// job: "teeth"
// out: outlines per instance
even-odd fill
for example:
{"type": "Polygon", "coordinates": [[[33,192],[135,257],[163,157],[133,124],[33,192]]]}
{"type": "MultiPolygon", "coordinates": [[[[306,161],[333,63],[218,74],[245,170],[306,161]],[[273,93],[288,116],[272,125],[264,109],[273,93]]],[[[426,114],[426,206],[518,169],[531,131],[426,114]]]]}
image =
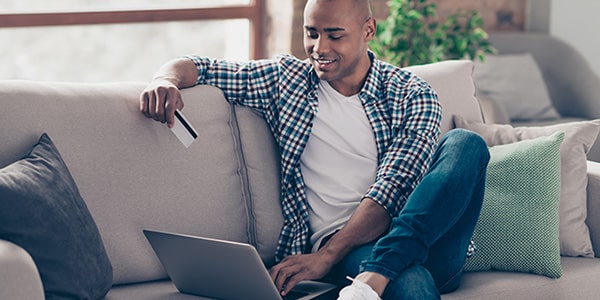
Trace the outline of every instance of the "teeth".
{"type": "Polygon", "coordinates": [[[324,64],[328,64],[334,62],[334,60],[330,59],[317,59],[315,58],[314,60],[320,63],[324,64]]]}

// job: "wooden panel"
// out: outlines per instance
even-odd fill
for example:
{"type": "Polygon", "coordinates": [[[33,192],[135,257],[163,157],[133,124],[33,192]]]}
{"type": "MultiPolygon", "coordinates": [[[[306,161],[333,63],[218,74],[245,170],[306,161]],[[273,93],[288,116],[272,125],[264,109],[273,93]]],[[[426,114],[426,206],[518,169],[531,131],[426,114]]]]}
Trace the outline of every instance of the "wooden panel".
{"type": "MultiPolygon", "coordinates": [[[[525,23],[527,0],[432,0],[430,1],[438,5],[437,15],[443,20],[449,15],[459,10],[475,10],[479,12],[484,20],[484,27],[488,32],[501,31],[523,31],[525,23]]],[[[371,0],[374,16],[379,20],[386,18],[389,10],[387,3],[388,0],[371,0]]]]}
{"type": "Polygon", "coordinates": [[[438,5],[438,16],[444,18],[460,9],[467,10],[475,10],[479,12],[484,20],[484,27],[488,32],[501,31],[523,31],[525,23],[527,0],[431,0],[438,5]]]}

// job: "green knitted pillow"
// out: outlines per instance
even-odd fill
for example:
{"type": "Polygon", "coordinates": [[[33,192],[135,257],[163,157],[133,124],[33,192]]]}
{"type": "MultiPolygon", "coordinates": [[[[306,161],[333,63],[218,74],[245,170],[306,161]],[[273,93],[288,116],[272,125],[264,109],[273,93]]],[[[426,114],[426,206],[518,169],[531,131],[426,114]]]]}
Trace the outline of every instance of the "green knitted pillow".
{"type": "Polygon", "coordinates": [[[465,271],[499,270],[534,273],[554,278],[559,278],[562,274],[560,262],[559,231],[560,167],[560,155],[559,148],[564,136],[562,131],[549,136],[491,147],[490,152],[491,156],[487,171],[485,195],[481,213],[473,237],[477,250],[475,255],[466,261],[465,271]]]}

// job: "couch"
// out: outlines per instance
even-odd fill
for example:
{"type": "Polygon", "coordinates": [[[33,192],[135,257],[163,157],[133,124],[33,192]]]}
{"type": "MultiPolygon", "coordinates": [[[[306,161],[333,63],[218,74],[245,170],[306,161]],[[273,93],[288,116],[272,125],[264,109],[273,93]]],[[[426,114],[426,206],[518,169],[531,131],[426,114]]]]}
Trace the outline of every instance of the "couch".
{"type": "MultiPolygon", "coordinates": [[[[585,58],[578,50],[561,39],[545,33],[521,32],[499,32],[490,34],[489,41],[497,50],[496,54],[487,56],[486,61],[476,63],[474,76],[478,87],[478,94],[482,104],[486,122],[490,123],[509,124],[517,126],[537,126],[600,118],[600,101],[598,97],[600,90],[600,76],[594,72],[585,58]]],[[[600,139],[587,155],[590,160],[600,161],[600,139]]]]}
{"type": "MultiPolygon", "coordinates": [[[[145,82],[90,83],[15,81],[0,81],[0,168],[5,168],[25,156],[43,133],[51,137],[72,177],[96,227],[112,268],[110,288],[104,299],[200,299],[193,296],[178,293],[142,234],[142,229],[146,228],[246,242],[255,246],[266,264],[271,265],[282,219],[279,202],[279,176],[278,151],[265,123],[253,110],[228,104],[219,89],[207,86],[197,86],[182,91],[186,105],[183,111],[198,132],[198,139],[186,149],[164,125],[146,118],[139,113],[138,98],[145,82]]],[[[444,299],[593,299],[600,293],[600,258],[588,257],[559,257],[563,275],[557,280],[538,274],[492,270],[466,273],[459,290],[443,295],[444,299]]],[[[483,119],[472,78],[473,63],[469,61],[448,61],[409,68],[430,82],[438,92],[444,110],[442,128],[445,133],[455,126],[453,117],[460,116],[465,121],[481,124],[483,119]]],[[[40,249],[26,248],[4,237],[0,226],[0,299],[44,299],[44,291],[49,284],[44,278],[47,266],[42,266],[32,254],[40,249]]],[[[600,253],[600,163],[584,162],[588,167],[584,174],[587,184],[587,201],[582,204],[587,213],[586,223],[595,253],[600,253]]],[[[61,264],[54,264],[50,269],[60,268],[61,264]]],[[[75,255],[63,263],[76,260],[75,255]]],[[[65,234],[58,231],[53,233],[58,236],[65,234]]],[[[43,244],[32,247],[51,247],[43,244]]]]}

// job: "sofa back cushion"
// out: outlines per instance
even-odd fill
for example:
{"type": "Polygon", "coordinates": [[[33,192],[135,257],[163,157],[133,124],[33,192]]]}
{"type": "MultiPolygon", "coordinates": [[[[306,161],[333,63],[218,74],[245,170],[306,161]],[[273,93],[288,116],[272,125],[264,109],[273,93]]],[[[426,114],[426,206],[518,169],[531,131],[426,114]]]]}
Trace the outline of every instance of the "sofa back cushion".
{"type": "Polygon", "coordinates": [[[240,174],[240,156],[232,125],[233,109],[224,101],[219,89],[200,86],[183,92],[186,106],[183,112],[200,134],[198,138],[187,150],[166,126],[146,118],[139,111],[138,98],[145,83],[108,83],[96,84],[31,82],[27,81],[1,81],[0,86],[0,141],[0,167],[20,159],[43,132],[48,132],[61,152],[99,229],[113,267],[114,283],[126,283],[166,278],[165,273],[142,233],[142,228],[147,228],[247,242],[249,218],[243,195],[244,191],[240,174]]]}
{"type": "Polygon", "coordinates": [[[248,193],[246,199],[251,217],[249,233],[249,240],[257,249],[263,260],[268,265],[274,264],[274,256],[283,221],[280,198],[280,168],[278,147],[265,121],[259,114],[248,108],[235,106],[236,119],[239,130],[240,152],[244,160],[246,185],[248,193]]]}

